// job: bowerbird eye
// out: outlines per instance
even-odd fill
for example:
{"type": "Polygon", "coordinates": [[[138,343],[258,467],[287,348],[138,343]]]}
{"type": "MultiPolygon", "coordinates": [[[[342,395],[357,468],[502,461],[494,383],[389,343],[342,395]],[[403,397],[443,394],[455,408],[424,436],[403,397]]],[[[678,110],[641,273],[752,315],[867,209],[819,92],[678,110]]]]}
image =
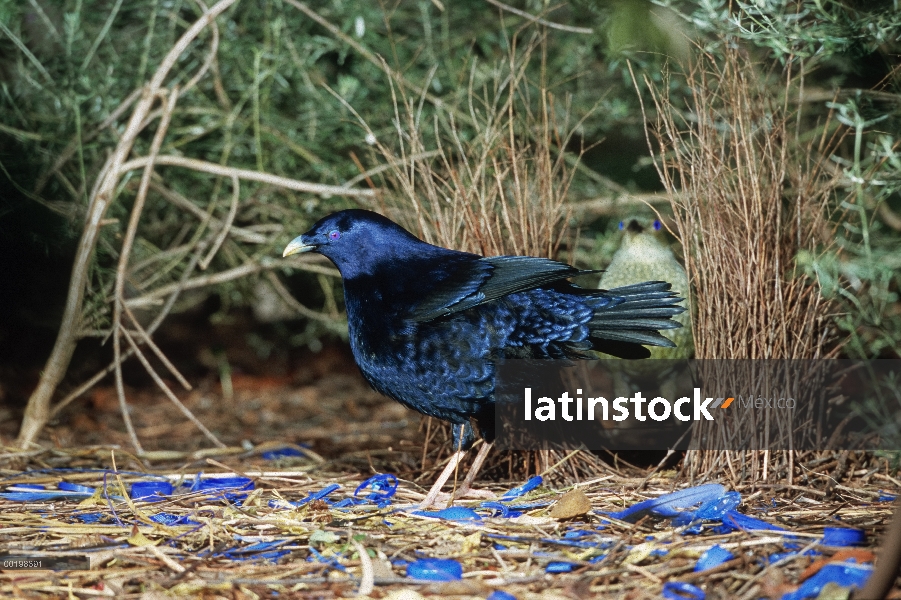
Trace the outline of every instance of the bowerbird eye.
{"type": "Polygon", "coordinates": [[[333,230],[328,233],[328,239],[332,241],[336,241],[340,239],[341,235],[340,231],[336,230],[333,230]]]}

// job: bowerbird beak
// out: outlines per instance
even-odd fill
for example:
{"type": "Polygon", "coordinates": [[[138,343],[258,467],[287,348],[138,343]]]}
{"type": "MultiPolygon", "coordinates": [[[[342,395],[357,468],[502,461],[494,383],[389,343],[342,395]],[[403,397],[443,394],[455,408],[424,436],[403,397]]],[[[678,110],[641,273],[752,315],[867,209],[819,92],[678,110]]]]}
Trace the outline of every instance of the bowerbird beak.
{"type": "Polygon", "coordinates": [[[305,244],[302,239],[303,236],[299,236],[288,244],[284,250],[283,257],[287,257],[291,255],[307,252],[313,250],[316,246],[305,244]]]}

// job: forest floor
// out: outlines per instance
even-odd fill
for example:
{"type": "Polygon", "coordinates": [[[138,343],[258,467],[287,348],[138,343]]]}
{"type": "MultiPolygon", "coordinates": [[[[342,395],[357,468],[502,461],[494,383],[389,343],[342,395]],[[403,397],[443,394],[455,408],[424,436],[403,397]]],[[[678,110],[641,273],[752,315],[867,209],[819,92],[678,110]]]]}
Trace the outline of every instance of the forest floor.
{"type": "MultiPolygon", "coordinates": [[[[114,385],[109,380],[75,402],[47,427],[39,447],[23,451],[13,448],[15,412],[4,413],[0,431],[5,447],[0,454],[0,546],[4,554],[64,561],[89,559],[80,569],[58,570],[0,570],[0,597],[41,598],[315,598],[360,597],[408,599],[431,596],[501,600],[539,598],[754,598],[847,597],[847,588],[829,586],[805,596],[838,563],[846,584],[862,573],[855,565],[872,561],[901,483],[882,458],[858,455],[837,486],[827,487],[828,477],[807,477],[788,486],[725,485],[742,496],[738,512],[757,518],[756,525],[732,526],[726,516],[681,525],[652,514],[620,519],[606,514],[696,484],[719,481],[687,482],[671,467],[655,471],[621,462],[596,462],[596,472],[566,471],[565,463],[546,470],[543,484],[521,495],[483,506],[484,500],[458,500],[454,506],[472,509],[434,515],[417,514],[416,507],[450,451],[445,432],[370,389],[358,374],[346,348],[337,344],[287,360],[275,360],[267,373],[240,368],[240,358],[221,377],[207,376],[192,390],[177,395],[226,446],[218,449],[152,385],[126,388],[135,431],[146,453],[139,459],[124,428],[114,385]],[[134,501],[128,495],[135,482],[171,483],[174,491],[157,502],[134,501]],[[227,475],[245,488],[228,491],[200,484],[227,475]],[[850,527],[864,536],[849,546],[828,531],[850,527]],[[696,571],[701,557],[714,567],[696,571]]],[[[536,473],[500,455],[477,486],[501,496],[536,473]]],[[[809,465],[811,473],[831,466],[823,460],[809,465]]]]}

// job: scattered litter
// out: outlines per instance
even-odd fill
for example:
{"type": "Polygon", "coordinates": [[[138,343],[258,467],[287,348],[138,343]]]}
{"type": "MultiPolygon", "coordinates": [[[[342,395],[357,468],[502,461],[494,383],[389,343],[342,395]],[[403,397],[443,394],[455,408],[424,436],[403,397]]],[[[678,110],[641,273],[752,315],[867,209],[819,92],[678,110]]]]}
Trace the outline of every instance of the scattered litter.
{"type": "Polygon", "coordinates": [[[684,582],[667,582],[663,584],[662,596],[668,600],[704,600],[706,595],[703,590],[691,584],[684,582]]]}
{"type": "Polygon", "coordinates": [[[694,571],[696,572],[708,570],[716,567],[734,558],[734,555],[728,550],[723,548],[718,545],[714,545],[702,554],[695,566],[694,571]]]}
{"type": "Polygon", "coordinates": [[[167,481],[142,481],[131,484],[130,497],[134,500],[138,500],[146,502],[157,502],[162,500],[173,493],[173,485],[167,481]]]}
{"type": "MultiPolygon", "coordinates": [[[[362,574],[356,543],[362,543],[377,563],[391,569],[375,576],[376,585],[385,585],[401,572],[414,581],[446,582],[460,580],[465,569],[477,585],[504,586],[487,596],[493,600],[510,600],[528,593],[517,585],[513,565],[525,570],[524,577],[564,582],[573,580],[575,571],[611,573],[631,587],[641,580],[649,595],[675,600],[704,600],[706,592],[722,582],[705,573],[741,556],[745,559],[735,570],[785,563],[772,568],[786,578],[775,597],[793,589],[783,600],[823,597],[833,586],[844,590],[860,586],[872,570],[873,553],[857,546],[868,543],[872,513],[886,514],[891,508],[874,502],[856,511],[841,498],[816,509],[759,495],[746,497],[715,482],[649,498],[629,493],[632,504],[622,502],[630,481],[581,486],[562,495],[542,487],[542,478],[534,477],[492,501],[480,502],[461,501],[447,509],[423,511],[408,508],[420,497],[390,473],[379,473],[361,481],[342,475],[314,479],[304,472],[271,471],[271,478],[247,468],[248,477],[196,473],[159,475],[101,470],[50,470],[19,475],[0,490],[0,502],[16,501],[14,514],[0,524],[34,523],[35,538],[48,547],[62,545],[62,536],[87,544],[85,552],[117,548],[117,561],[133,550],[146,565],[148,547],[161,551],[176,565],[202,558],[214,565],[245,564],[252,569],[296,569],[298,561],[305,561],[294,579],[357,583],[362,574]],[[688,581],[668,581],[666,563],[672,558],[698,557],[688,581]],[[822,528],[822,511],[838,508],[831,518],[847,526],[822,528]],[[426,549],[450,558],[432,558],[413,548],[426,549]],[[791,561],[802,553],[813,559],[791,561]],[[403,543],[407,538],[418,543],[414,548],[403,543]],[[648,573],[664,580],[656,584],[648,573]],[[619,505],[621,511],[602,512],[619,505]]],[[[732,575],[720,568],[718,576],[734,582],[732,575]]]]}
{"type": "Polygon", "coordinates": [[[472,509],[460,506],[454,506],[437,511],[424,511],[420,510],[412,511],[411,514],[433,518],[454,521],[481,520],[481,517],[472,509]]]}
{"type": "Polygon", "coordinates": [[[848,528],[838,528],[826,527],[824,531],[823,539],[821,543],[826,546],[852,546],[864,544],[866,541],[866,532],[860,529],[848,528]]]}
{"type": "Polygon", "coordinates": [[[872,567],[857,565],[850,563],[832,563],[824,566],[814,575],[802,583],[796,591],[784,594],[781,600],[801,600],[818,597],[823,588],[829,583],[833,583],[843,588],[859,588],[863,586],[872,572],[872,567]]]}
{"type": "Polygon", "coordinates": [[[682,490],[637,503],[622,511],[606,513],[611,517],[628,522],[636,522],[643,517],[651,513],[663,517],[677,517],[686,509],[696,505],[720,498],[724,494],[725,490],[721,484],[708,484],[682,490]]]}
{"type": "Polygon", "coordinates": [[[555,561],[547,564],[546,569],[545,569],[547,573],[568,573],[574,570],[578,565],[569,562],[555,561]]]}
{"type": "Polygon", "coordinates": [[[406,573],[409,578],[415,579],[437,581],[453,581],[462,579],[463,570],[461,564],[455,560],[449,559],[436,559],[424,559],[418,560],[407,565],[406,573]]]}
{"type": "Polygon", "coordinates": [[[540,476],[534,476],[525,483],[519,486],[515,487],[504,493],[500,500],[502,502],[518,498],[539,487],[543,482],[543,478],[540,476]]]}

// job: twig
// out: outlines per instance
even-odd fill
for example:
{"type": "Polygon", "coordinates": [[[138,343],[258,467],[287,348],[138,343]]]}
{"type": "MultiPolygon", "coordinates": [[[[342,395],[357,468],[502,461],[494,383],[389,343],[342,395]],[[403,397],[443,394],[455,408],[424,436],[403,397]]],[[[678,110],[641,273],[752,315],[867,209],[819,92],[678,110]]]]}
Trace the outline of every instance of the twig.
{"type": "Polygon", "coordinates": [[[593,34],[594,30],[590,28],[577,27],[559,24],[541,18],[503,3],[498,0],[485,0],[489,3],[503,10],[525,18],[535,23],[546,26],[553,29],[570,32],[584,34],[593,34]]]}
{"type": "Polygon", "coordinates": [[[240,193],[240,181],[237,175],[232,174],[232,187],[233,191],[231,204],[228,215],[222,224],[221,229],[207,255],[199,264],[201,270],[205,270],[216,254],[224,241],[230,230],[237,212],[240,193]]]}
{"type": "MultiPolygon", "coordinates": [[[[126,329],[121,329],[122,334],[131,346],[141,363],[157,385],[164,393],[200,431],[218,447],[223,448],[227,447],[219,439],[200,422],[197,418],[175,395],[169,388],[155,370],[140,350],[132,337],[126,329]]],[[[140,455],[144,451],[138,445],[136,448],[140,455]]]]}
{"type": "MultiPolygon", "coordinates": [[[[357,197],[375,197],[376,191],[365,189],[354,189],[342,186],[335,186],[305,182],[262,172],[225,166],[210,162],[178,156],[162,155],[154,158],[153,162],[157,165],[178,166],[222,176],[233,177],[255,181],[298,191],[326,195],[357,197]]],[[[140,157],[123,164],[120,168],[120,173],[139,168],[145,167],[149,161],[149,157],[140,157]]]]}

